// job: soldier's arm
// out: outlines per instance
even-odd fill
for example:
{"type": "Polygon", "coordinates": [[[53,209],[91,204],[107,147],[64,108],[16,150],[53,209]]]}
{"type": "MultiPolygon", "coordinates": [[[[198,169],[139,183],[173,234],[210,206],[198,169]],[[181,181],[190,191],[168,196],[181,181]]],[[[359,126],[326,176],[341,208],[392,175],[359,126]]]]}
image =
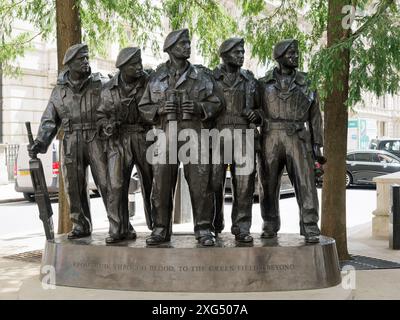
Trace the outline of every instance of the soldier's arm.
{"type": "Polygon", "coordinates": [[[321,148],[323,145],[323,124],[318,95],[315,91],[313,94],[314,98],[310,108],[309,110],[310,120],[309,122],[312,141],[313,144],[318,144],[321,148]]]}
{"type": "Polygon", "coordinates": [[[197,103],[201,113],[202,113],[202,120],[206,120],[216,118],[221,111],[224,107],[224,103],[223,94],[219,87],[216,84],[212,77],[208,77],[206,84],[206,95],[201,101],[197,103]]]}
{"type": "Polygon", "coordinates": [[[314,159],[321,164],[325,164],[327,160],[326,157],[324,157],[321,149],[323,145],[323,126],[322,117],[319,104],[319,98],[317,93],[315,91],[313,101],[311,106],[309,110],[310,116],[310,122],[309,120],[312,143],[312,147],[314,159]]]}
{"type": "Polygon", "coordinates": [[[58,98],[55,88],[52,93],[47,106],[44,112],[43,112],[39,127],[37,136],[34,143],[35,149],[38,153],[46,153],[49,146],[56,135],[61,124],[61,120],[55,106],[56,101],[58,98]]]}
{"type": "Polygon", "coordinates": [[[148,122],[148,123],[152,124],[157,121],[158,113],[160,107],[158,103],[154,103],[151,98],[150,85],[150,83],[148,83],[145,90],[143,95],[139,103],[138,107],[140,115],[144,121],[148,122]]]}
{"type": "Polygon", "coordinates": [[[253,105],[253,109],[256,114],[257,114],[257,118],[255,124],[260,127],[263,123],[264,115],[262,108],[262,86],[260,82],[254,78],[252,85],[253,105]]]}
{"type": "Polygon", "coordinates": [[[109,89],[105,88],[106,89],[103,89],[101,93],[101,97],[100,101],[101,101],[96,113],[97,125],[100,128],[115,120],[114,109],[112,98],[109,89]]]}
{"type": "Polygon", "coordinates": [[[115,108],[111,94],[111,93],[108,87],[102,89],[100,103],[96,113],[97,131],[100,138],[105,139],[113,134],[115,122],[116,121],[115,116],[115,108]]]}

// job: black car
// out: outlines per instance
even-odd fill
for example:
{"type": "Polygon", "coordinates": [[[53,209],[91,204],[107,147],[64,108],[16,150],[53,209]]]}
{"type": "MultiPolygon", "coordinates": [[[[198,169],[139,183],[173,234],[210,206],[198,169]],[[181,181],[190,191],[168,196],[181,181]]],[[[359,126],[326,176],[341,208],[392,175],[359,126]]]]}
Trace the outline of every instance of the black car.
{"type": "Polygon", "coordinates": [[[347,153],[346,162],[347,171],[346,174],[346,187],[353,185],[368,185],[375,184],[372,178],[379,176],[388,174],[400,171],[400,158],[388,152],[381,150],[359,150],[357,151],[351,151],[347,153]]]}
{"type": "Polygon", "coordinates": [[[383,150],[391,153],[398,157],[400,157],[400,138],[381,138],[379,139],[373,139],[371,140],[369,148],[371,149],[378,150],[383,150]]]}

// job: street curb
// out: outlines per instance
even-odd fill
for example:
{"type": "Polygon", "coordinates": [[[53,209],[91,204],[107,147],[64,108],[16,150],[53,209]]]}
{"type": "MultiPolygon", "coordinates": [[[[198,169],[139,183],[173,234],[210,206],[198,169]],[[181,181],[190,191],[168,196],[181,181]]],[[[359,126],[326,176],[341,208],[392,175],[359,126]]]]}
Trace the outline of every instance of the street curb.
{"type": "Polygon", "coordinates": [[[16,198],[14,199],[8,199],[0,200],[0,204],[11,203],[18,202],[27,201],[26,199],[22,198],[16,198]]]}

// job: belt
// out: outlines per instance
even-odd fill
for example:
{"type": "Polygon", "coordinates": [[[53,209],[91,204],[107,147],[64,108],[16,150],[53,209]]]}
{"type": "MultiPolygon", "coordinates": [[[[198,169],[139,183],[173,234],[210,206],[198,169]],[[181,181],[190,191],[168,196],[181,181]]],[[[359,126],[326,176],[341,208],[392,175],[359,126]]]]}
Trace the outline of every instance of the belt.
{"type": "Polygon", "coordinates": [[[95,123],[70,123],[70,121],[69,121],[65,123],[64,122],[63,128],[65,132],[82,131],[93,130],[97,130],[97,127],[95,123]]]}
{"type": "Polygon", "coordinates": [[[241,116],[237,115],[231,115],[227,114],[229,115],[224,115],[218,120],[218,124],[225,125],[248,125],[249,123],[247,119],[241,116]]]}
{"type": "Polygon", "coordinates": [[[265,121],[263,127],[263,131],[267,132],[271,130],[285,130],[286,132],[289,136],[294,134],[298,131],[300,131],[304,129],[306,129],[306,122],[290,121],[265,121]]]}
{"type": "Polygon", "coordinates": [[[120,130],[124,132],[131,133],[140,132],[144,132],[152,129],[150,128],[152,127],[147,127],[140,124],[125,124],[120,126],[120,130]]]}

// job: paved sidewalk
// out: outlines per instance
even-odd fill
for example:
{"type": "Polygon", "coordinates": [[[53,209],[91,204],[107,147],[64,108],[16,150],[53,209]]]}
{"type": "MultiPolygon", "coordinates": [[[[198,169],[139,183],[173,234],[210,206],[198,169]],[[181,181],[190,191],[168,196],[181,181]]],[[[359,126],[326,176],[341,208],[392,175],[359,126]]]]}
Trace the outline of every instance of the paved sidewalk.
{"type": "MultiPolygon", "coordinates": [[[[5,254],[2,252],[0,258],[0,267],[2,271],[0,275],[0,299],[136,299],[156,299],[160,300],[167,299],[216,299],[229,300],[238,299],[242,300],[251,299],[354,299],[400,299],[400,269],[385,269],[361,271],[355,271],[355,278],[348,282],[345,277],[342,285],[328,289],[287,292],[259,293],[225,293],[214,294],[192,293],[133,292],[106,290],[98,290],[63,287],[59,287],[55,290],[44,290],[39,280],[40,264],[22,262],[1,258],[5,254]],[[354,279],[355,289],[351,290],[354,279]]],[[[371,223],[348,229],[348,243],[350,253],[360,255],[393,261],[400,263],[400,251],[389,250],[388,241],[371,239],[371,223]]],[[[31,250],[43,248],[44,236],[31,236],[29,240],[31,250]]],[[[175,231],[188,231],[192,228],[191,224],[176,225],[175,231]]],[[[27,239],[14,239],[16,246],[18,242],[27,243],[27,239]]],[[[135,226],[138,232],[145,231],[145,226],[135,226]]]]}

